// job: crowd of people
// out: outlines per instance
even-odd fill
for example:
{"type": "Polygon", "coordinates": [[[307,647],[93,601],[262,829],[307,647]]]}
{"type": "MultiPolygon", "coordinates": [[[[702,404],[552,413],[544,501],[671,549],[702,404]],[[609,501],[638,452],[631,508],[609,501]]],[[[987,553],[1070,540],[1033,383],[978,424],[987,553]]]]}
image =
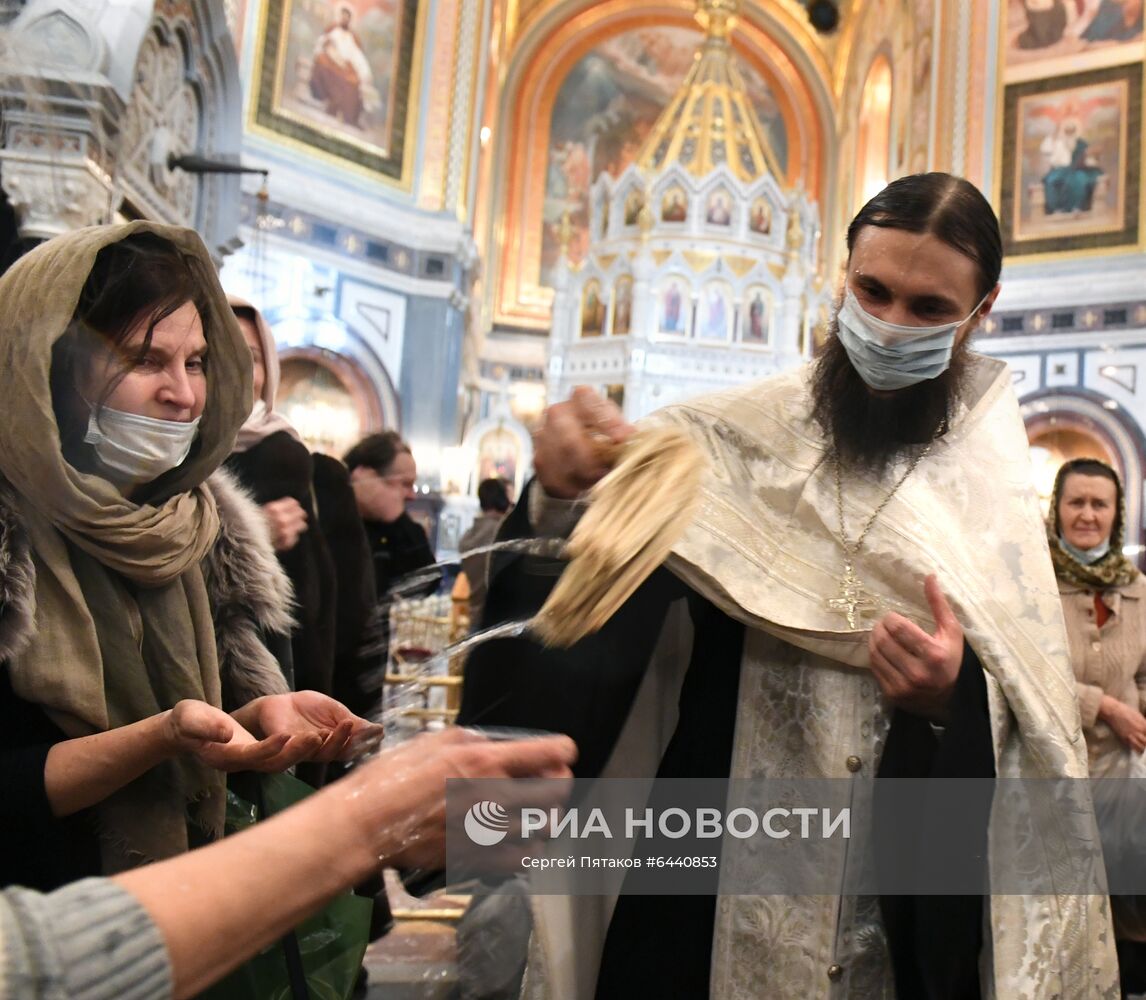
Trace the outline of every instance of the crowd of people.
{"type": "MultiPolygon", "coordinates": [[[[554,778],[538,794],[562,802],[569,778],[1082,778],[1129,776],[1146,746],[1146,580],[1125,553],[1124,486],[1108,463],[1082,457],[1061,467],[1045,518],[1033,490],[1024,428],[1006,366],[971,352],[968,341],[998,297],[1003,245],[994,211],[970,183],[934,172],[893,181],[851,221],[839,306],[817,360],[799,370],[654,414],[702,443],[708,464],[697,514],[669,556],[601,630],[563,651],[520,635],[475,648],[468,665],[458,725],[381,752],[370,684],[385,664],[387,594],[413,574],[424,591],[441,584],[426,533],[406,512],[418,472],[409,446],[393,431],[369,435],[340,460],[310,452],[275,404],[280,372],[272,331],[255,305],[228,295],[194,232],[144,222],[79,230],[36,247],[0,277],[0,395],[8,407],[0,431],[0,839],[0,991],[5,996],[137,999],[194,996],[351,887],[375,897],[374,935],[388,926],[380,866],[426,871],[443,867],[447,778],[554,778]],[[228,775],[293,770],[317,791],[279,815],[224,837],[228,775]],[[557,735],[492,741],[475,725],[549,731],[557,735]]],[[[961,895],[797,896],[664,895],[546,896],[486,908],[485,941],[508,921],[487,997],[580,998],[786,996],[942,998],[1118,996],[1117,936],[1124,989],[1133,984],[1136,929],[1103,892],[1072,889],[1028,895],[998,890],[1008,867],[1052,868],[1065,855],[1098,848],[1066,821],[1027,839],[993,811],[957,817],[961,850],[982,876],[961,895]]],[[[478,626],[530,617],[544,603],[556,576],[522,551],[490,552],[495,540],[569,534],[616,449],[634,432],[615,405],[585,389],[550,407],[535,437],[534,476],[516,507],[500,479],[480,483],[480,516],[461,544],[478,626]]],[[[927,816],[884,834],[898,851],[929,850],[927,816]]]]}
{"type": "MultiPolygon", "coordinates": [[[[441,859],[445,776],[565,775],[575,752],[568,738],[497,744],[457,730],[381,755],[287,813],[236,836],[223,837],[228,772],[281,772],[294,767],[322,786],[326,767],[355,759],[382,735],[378,725],[331,696],[341,690],[363,706],[361,650],[378,605],[367,534],[346,465],[309,452],[274,406],[279,369],[269,329],[254,306],[225,296],[206,249],[191,231],[137,223],[81,230],[35,248],[0,279],[6,314],[0,339],[8,414],[0,434],[0,706],[4,788],[2,929],[5,997],[192,996],[336,894],[377,876],[380,860],[421,866],[441,859]]],[[[395,510],[363,506],[383,522],[400,520],[413,463],[401,469],[395,510]]]]}

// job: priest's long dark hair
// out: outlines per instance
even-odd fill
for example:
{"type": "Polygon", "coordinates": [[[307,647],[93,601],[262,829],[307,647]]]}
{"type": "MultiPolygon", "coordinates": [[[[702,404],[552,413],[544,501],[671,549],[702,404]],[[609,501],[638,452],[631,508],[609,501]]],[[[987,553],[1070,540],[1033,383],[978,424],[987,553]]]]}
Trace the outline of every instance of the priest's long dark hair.
{"type": "Polygon", "coordinates": [[[861,230],[868,226],[898,229],[916,233],[929,233],[974,261],[979,269],[979,298],[985,297],[998,282],[1001,271],[1003,252],[1001,233],[994,210],[980,191],[965,179],[941,171],[910,175],[893,181],[863,206],[849,226],[846,239],[849,256],[861,230]]]}

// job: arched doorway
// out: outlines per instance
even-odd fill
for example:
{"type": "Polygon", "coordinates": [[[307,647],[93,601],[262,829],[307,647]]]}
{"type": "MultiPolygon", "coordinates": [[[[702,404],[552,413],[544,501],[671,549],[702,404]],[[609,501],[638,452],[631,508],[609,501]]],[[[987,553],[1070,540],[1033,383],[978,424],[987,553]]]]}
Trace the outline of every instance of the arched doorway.
{"type": "Polygon", "coordinates": [[[1097,458],[1118,469],[1120,463],[1103,440],[1088,429],[1083,429],[1070,420],[1061,421],[1052,415],[1039,430],[1033,432],[1028,427],[1028,435],[1035,481],[1045,512],[1052,492],[1057,471],[1063,463],[1078,458],[1097,458]]]}
{"type": "Polygon", "coordinates": [[[348,359],[332,351],[311,347],[285,349],[280,353],[281,379],[275,406],[297,429],[309,449],[339,458],[364,435],[382,429],[384,422],[381,406],[367,379],[348,359]]]}
{"type": "Polygon", "coordinates": [[[359,437],[387,428],[401,431],[400,399],[389,372],[365,336],[329,313],[316,310],[293,311],[279,306],[263,311],[278,346],[282,372],[277,406],[297,425],[311,449],[340,457],[359,437]],[[299,410],[297,422],[288,412],[288,406],[299,410]]]}

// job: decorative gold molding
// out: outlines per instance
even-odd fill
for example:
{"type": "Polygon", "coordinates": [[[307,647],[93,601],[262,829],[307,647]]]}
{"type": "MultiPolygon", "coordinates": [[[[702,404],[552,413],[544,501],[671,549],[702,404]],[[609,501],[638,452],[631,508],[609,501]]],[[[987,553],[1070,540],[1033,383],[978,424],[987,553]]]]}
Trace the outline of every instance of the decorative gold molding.
{"type": "Polygon", "coordinates": [[[693,271],[698,274],[702,273],[712,267],[718,258],[718,254],[708,251],[700,251],[686,250],[681,252],[681,256],[693,271]]]}
{"type": "Polygon", "coordinates": [[[752,258],[735,255],[727,255],[722,258],[724,262],[737,277],[742,277],[747,274],[757,265],[758,261],[752,258]]]}
{"type": "Polygon", "coordinates": [[[448,147],[453,117],[457,112],[453,105],[456,81],[458,49],[462,11],[462,0],[440,0],[438,23],[450,26],[451,33],[436,34],[434,51],[430,54],[429,87],[430,94],[421,136],[424,148],[417,195],[417,207],[437,212],[445,208],[448,179],[448,147]]]}

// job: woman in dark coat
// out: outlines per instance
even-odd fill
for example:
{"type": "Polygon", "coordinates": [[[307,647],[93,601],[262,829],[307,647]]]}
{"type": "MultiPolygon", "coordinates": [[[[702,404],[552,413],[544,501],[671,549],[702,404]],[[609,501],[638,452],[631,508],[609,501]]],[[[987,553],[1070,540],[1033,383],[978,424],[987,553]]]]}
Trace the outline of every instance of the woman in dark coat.
{"type": "MultiPolygon", "coordinates": [[[[406,502],[414,497],[416,467],[410,446],[394,430],[368,435],[348,452],[343,460],[349,469],[358,508],[364,522],[373,559],[377,593],[385,601],[397,580],[434,563],[435,559],[424,530],[406,512],[406,502]]],[[[434,576],[423,588],[403,589],[402,596],[411,597],[432,593],[437,587],[438,577],[434,576]]]]}
{"type": "Polygon", "coordinates": [[[231,295],[230,303],[253,356],[255,406],[241,430],[227,465],[263,508],[279,560],[294,587],[296,626],[290,637],[293,687],[341,694],[353,700],[361,712],[372,709],[359,682],[364,671],[379,666],[362,660],[362,649],[377,642],[370,632],[377,602],[369,568],[369,550],[347,471],[338,460],[310,453],[289,421],[274,409],[280,374],[274,338],[264,318],[250,303],[231,295]]]}

